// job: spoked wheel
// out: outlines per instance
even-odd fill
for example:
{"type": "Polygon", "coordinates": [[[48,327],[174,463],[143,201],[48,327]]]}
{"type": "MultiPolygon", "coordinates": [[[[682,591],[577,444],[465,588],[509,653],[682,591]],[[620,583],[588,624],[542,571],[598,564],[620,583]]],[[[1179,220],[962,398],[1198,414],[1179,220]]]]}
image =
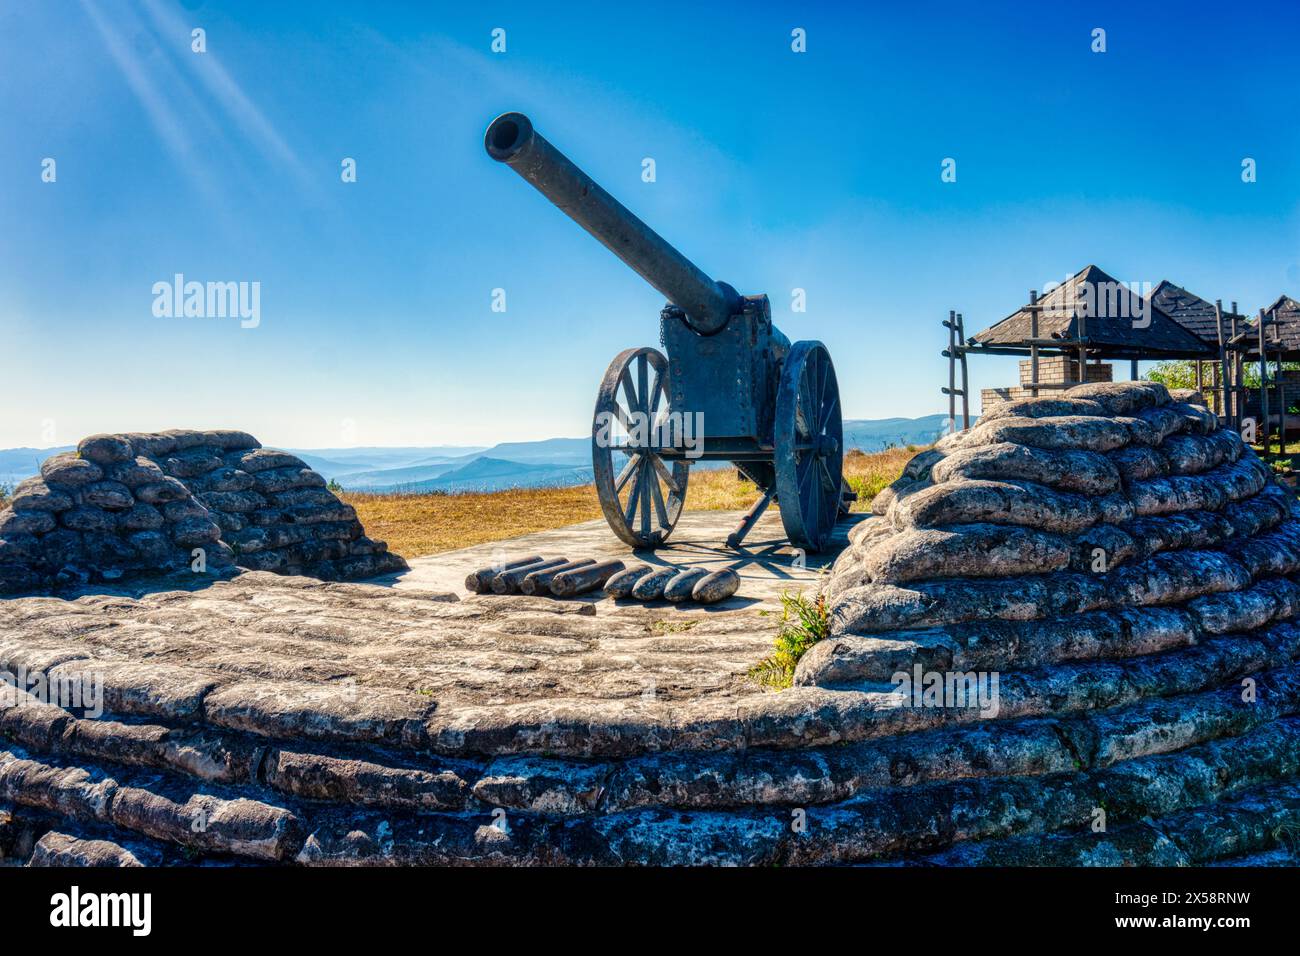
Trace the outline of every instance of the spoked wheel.
{"type": "Polygon", "coordinates": [[[683,508],[690,466],[680,460],[670,465],[650,448],[670,410],[667,392],[668,359],[654,348],[633,348],[620,353],[610,365],[601,384],[595,409],[592,444],[594,477],[600,503],[610,527],[620,539],[638,548],[653,548],[665,542],[675,525],[683,508]]]}
{"type": "Polygon", "coordinates": [[[777,502],[786,533],[792,544],[815,553],[828,545],[841,508],[842,457],[842,422],[837,380],[828,350],[818,341],[800,341],[791,346],[783,366],[777,399],[774,433],[777,502]]]}

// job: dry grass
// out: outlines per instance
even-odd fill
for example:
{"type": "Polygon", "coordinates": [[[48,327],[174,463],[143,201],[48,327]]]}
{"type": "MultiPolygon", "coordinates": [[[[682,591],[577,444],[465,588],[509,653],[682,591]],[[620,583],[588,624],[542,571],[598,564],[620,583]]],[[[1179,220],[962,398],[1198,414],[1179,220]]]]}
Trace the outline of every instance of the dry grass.
{"type": "Polygon", "coordinates": [[[602,517],[593,484],[580,487],[506,490],[492,493],[467,493],[450,495],[342,493],[339,497],[355,507],[369,537],[387,541],[391,550],[406,557],[425,555],[551,529],[602,517]]]}
{"type": "Polygon", "coordinates": [[[852,448],[844,458],[843,475],[859,496],[853,511],[867,511],[871,501],[880,491],[899,477],[904,466],[921,449],[913,445],[902,448],[893,448],[880,452],[868,454],[852,448]]]}
{"type": "MultiPolygon", "coordinates": [[[[488,493],[438,494],[378,494],[346,492],[339,496],[355,508],[369,536],[387,541],[392,550],[407,557],[426,555],[560,527],[602,517],[593,485],[564,488],[518,489],[488,493]]],[[[694,470],[688,483],[687,510],[745,510],[759,497],[754,484],[738,480],[734,469],[694,470]]],[[[897,449],[871,454],[851,450],[844,459],[844,475],[860,497],[853,510],[866,511],[872,497],[896,478],[917,449],[897,449]]]]}

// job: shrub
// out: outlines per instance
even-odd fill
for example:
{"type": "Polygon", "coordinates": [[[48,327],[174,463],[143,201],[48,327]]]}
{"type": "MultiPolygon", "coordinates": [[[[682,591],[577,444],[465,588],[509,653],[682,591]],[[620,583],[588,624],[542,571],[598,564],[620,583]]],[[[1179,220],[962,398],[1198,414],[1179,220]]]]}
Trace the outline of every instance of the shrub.
{"type": "Polygon", "coordinates": [[[785,593],[781,594],[782,612],[773,654],[751,670],[750,675],[766,686],[781,690],[792,686],[794,671],[803,654],[813,645],[826,637],[829,632],[828,610],[824,596],[820,594],[812,601],[802,594],[785,593]]]}

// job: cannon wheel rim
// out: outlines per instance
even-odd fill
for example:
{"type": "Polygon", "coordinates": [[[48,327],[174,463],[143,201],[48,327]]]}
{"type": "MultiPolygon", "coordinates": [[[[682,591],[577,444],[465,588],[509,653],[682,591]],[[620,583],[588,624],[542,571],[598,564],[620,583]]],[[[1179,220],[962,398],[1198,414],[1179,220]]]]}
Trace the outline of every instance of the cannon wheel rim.
{"type": "Polygon", "coordinates": [[[828,350],[818,341],[800,341],[791,346],[783,366],[778,392],[774,433],[777,504],[790,543],[816,553],[828,545],[841,509],[843,433],[837,378],[828,350]]]}
{"type": "Polygon", "coordinates": [[[654,348],[630,348],[618,354],[608,368],[600,386],[593,419],[592,450],[594,477],[601,508],[611,529],[623,541],[637,548],[653,548],[667,541],[682,511],[689,474],[689,465],[678,460],[670,468],[664,459],[650,451],[626,451],[636,445],[611,445],[611,422],[628,423],[627,413],[637,411],[646,415],[649,423],[668,413],[668,358],[654,348]]]}

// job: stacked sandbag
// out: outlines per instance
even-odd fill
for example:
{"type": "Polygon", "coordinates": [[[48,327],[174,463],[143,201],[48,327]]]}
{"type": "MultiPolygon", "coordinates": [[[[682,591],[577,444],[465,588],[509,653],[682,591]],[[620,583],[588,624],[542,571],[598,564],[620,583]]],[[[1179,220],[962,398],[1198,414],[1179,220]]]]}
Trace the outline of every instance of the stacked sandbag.
{"type": "MultiPolygon", "coordinates": [[[[368,538],[353,508],[340,500],[326,486],[325,479],[296,457],[286,452],[262,448],[255,443],[210,457],[204,455],[200,466],[207,469],[189,480],[198,500],[210,510],[242,568],[311,576],[329,580],[354,580],[407,569],[406,561],[388,551],[386,543],[368,538]]],[[[195,466],[194,457],[179,459],[177,467],[188,469],[195,466]]]]}
{"type": "Polygon", "coordinates": [[[795,681],[810,686],[888,679],[895,666],[914,663],[1007,668],[1050,661],[1143,652],[1290,617],[1300,592],[1300,505],[1236,433],[1220,426],[1197,392],[1171,394],[1157,382],[1078,385],[1056,397],[1009,402],[910,461],[901,477],[872,502],[876,517],[853,528],[850,546],[834,564],[826,588],[832,640],[814,648],[802,661],[795,681]],[[1141,636],[1157,624],[1168,640],[1152,642],[1141,636]]]}
{"type": "Polygon", "coordinates": [[[42,464],[40,475],[19,483],[8,508],[0,512],[0,593],[38,592],[134,577],[166,575],[181,572],[228,577],[237,566],[341,580],[368,577],[407,567],[384,543],[367,539],[354,511],[326,489],[324,480],[293,455],[262,448],[253,436],[237,431],[176,430],[153,434],[96,435],[81,441],[76,451],[55,455],[42,464]]]}
{"type": "MultiPolygon", "coordinates": [[[[228,573],[235,565],[230,548],[220,542],[220,531],[207,509],[195,499],[185,484],[166,473],[156,460],[139,454],[127,436],[100,435],[84,440],[77,451],[56,455],[43,462],[39,475],[17,484],[8,509],[0,512],[0,592],[35,591],[175,572],[195,566],[210,574],[228,573]]],[[[212,433],[214,441],[244,441],[227,433],[212,433]]]]}

